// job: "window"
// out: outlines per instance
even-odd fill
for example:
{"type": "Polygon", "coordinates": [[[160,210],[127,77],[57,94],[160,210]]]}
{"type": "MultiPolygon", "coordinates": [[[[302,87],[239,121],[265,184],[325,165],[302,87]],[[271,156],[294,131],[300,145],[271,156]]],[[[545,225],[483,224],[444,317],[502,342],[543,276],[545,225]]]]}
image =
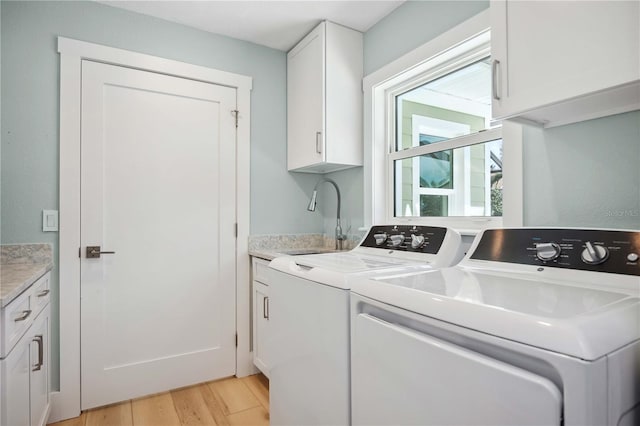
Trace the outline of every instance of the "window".
{"type": "Polygon", "coordinates": [[[471,230],[491,226],[522,226],[522,212],[521,127],[513,122],[493,123],[491,119],[491,72],[489,14],[484,12],[365,78],[365,135],[365,141],[372,141],[369,157],[365,146],[365,224],[408,221],[471,230]]]}
{"type": "Polygon", "coordinates": [[[394,143],[396,154],[390,154],[388,162],[393,171],[394,180],[393,191],[395,217],[441,217],[458,216],[469,217],[502,216],[502,141],[498,132],[494,131],[483,136],[480,140],[466,137],[490,129],[491,101],[490,91],[491,79],[490,58],[486,57],[441,76],[394,95],[389,109],[394,117],[395,137],[394,143]],[[449,142],[445,150],[444,142],[449,142]]]}

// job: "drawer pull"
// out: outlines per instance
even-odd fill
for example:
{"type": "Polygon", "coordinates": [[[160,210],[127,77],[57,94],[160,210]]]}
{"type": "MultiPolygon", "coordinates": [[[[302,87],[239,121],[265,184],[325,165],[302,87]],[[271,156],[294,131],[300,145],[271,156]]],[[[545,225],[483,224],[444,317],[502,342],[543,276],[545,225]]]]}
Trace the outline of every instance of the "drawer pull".
{"type": "Polygon", "coordinates": [[[50,290],[49,289],[45,289],[35,295],[38,297],[43,297],[49,294],[50,292],[50,290]]]}
{"type": "Polygon", "coordinates": [[[32,340],[32,341],[37,343],[38,345],[38,362],[32,365],[32,371],[38,371],[42,369],[43,363],[44,354],[43,351],[43,335],[36,335],[32,340]]]}
{"type": "Polygon", "coordinates": [[[263,297],[263,317],[264,319],[268,319],[269,318],[268,309],[268,297],[263,297]]]}
{"type": "Polygon", "coordinates": [[[26,320],[30,315],[32,311],[33,310],[24,310],[21,315],[14,319],[14,322],[18,322],[26,320]]]}

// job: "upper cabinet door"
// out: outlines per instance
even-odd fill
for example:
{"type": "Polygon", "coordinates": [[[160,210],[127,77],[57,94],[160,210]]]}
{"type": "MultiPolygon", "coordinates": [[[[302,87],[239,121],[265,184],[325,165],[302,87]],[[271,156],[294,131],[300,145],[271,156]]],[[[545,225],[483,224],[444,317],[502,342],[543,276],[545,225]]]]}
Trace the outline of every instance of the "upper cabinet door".
{"type": "Polygon", "coordinates": [[[288,54],[287,77],[288,132],[287,136],[288,144],[288,166],[289,170],[323,162],[325,157],[324,140],[324,106],[325,70],[324,66],[325,58],[325,32],[326,26],[324,21],[309,34],[288,54]]]}
{"type": "Polygon", "coordinates": [[[322,22],[288,53],[288,125],[288,169],[292,171],[323,173],[362,165],[362,94],[363,50],[362,33],[330,22],[322,22]]]}
{"type": "Polygon", "coordinates": [[[640,1],[525,1],[493,0],[491,4],[492,48],[494,79],[492,110],[494,119],[517,117],[526,118],[550,126],[564,124],[640,108],[640,93],[638,89],[640,77],[640,1]]]}

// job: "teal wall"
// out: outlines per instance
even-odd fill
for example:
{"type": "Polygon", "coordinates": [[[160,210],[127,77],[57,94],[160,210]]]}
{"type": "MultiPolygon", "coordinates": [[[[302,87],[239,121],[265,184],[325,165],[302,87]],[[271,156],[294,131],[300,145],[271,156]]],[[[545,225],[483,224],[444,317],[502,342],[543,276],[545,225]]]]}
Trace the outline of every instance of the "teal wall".
{"type": "Polygon", "coordinates": [[[489,0],[475,0],[473,1],[407,1],[367,31],[364,36],[364,74],[367,75],[434,38],[489,7],[489,0]]]}
{"type": "MultiPolygon", "coordinates": [[[[57,52],[56,36],[61,36],[130,50],[246,75],[253,77],[251,99],[251,234],[322,232],[324,220],[318,215],[304,214],[308,196],[315,182],[315,176],[287,173],[286,168],[286,53],[265,47],[205,32],[151,17],[92,2],[58,1],[33,2],[29,1],[9,2],[1,1],[1,134],[0,191],[2,195],[0,217],[1,243],[49,242],[53,244],[57,258],[58,234],[41,232],[41,209],[58,209],[58,186],[59,56],[57,52]]],[[[58,300],[56,267],[53,276],[53,365],[57,365],[58,343],[57,332],[58,300]]],[[[53,368],[54,389],[58,381],[58,370],[53,368]]]]}
{"type": "Polygon", "coordinates": [[[525,226],[562,226],[640,229],[640,112],[636,111],[546,130],[526,126],[524,136],[524,200],[525,226]]]}

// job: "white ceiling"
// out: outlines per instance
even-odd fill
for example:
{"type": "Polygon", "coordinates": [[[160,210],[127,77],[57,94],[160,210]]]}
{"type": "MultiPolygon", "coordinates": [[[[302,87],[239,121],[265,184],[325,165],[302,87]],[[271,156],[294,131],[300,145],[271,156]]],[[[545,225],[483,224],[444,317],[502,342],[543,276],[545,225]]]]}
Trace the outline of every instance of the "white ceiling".
{"type": "Polygon", "coordinates": [[[287,52],[292,47],[322,20],[328,20],[364,32],[404,2],[404,0],[382,0],[322,1],[306,0],[284,1],[257,1],[245,0],[225,1],[219,0],[211,1],[148,1],[97,0],[101,3],[179,23],[206,31],[248,41],[287,52]]]}

